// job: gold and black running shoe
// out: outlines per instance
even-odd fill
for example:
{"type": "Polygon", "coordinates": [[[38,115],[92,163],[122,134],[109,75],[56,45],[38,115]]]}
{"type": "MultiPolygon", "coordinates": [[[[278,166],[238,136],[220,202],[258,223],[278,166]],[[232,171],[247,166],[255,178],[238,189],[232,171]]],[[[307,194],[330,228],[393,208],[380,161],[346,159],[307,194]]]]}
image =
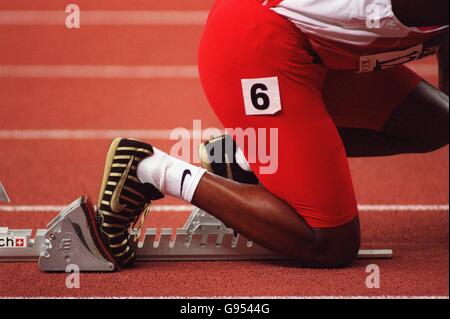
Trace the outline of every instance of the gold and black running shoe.
{"type": "Polygon", "coordinates": [[[235,141],[231,137],[230,135],[223,135],[211,139],[205,143],[201,144],[200,143],[199,152],[200,159],[203,167],[209,171],[209,172],[240,183],[258,185],[259,182],[256,176],[253,172],[242,169],[238,163],[236,157],[238,147],[235,141]]]}
{"type": "Polygon", "coordinates": [[[163,198],[163,194],[151,184],[141,183],[137,176],[137,164],[145,158],[153,155],[153,149],[151,145],[132,139],[116,138],[111,144],[107,155],[103,179],[99,197],[96,227],[103,245],[107,251],[103,251],[104,257],[113,262],[119,268],[129,268],[134,264],[135,254],[130,236],[130,230],[135,228],[139,222],[143,223],[143,219],[148,211],[151,201],[163,198]]]}

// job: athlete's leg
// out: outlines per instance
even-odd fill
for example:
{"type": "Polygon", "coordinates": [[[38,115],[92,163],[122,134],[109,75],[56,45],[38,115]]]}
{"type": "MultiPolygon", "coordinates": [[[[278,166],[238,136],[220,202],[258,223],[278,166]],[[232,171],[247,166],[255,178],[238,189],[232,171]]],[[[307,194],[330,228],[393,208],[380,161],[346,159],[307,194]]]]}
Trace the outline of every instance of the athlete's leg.
{"type": "Polygon", "coordinates": [[[449,25],[449,0],[443,0],[391,0],[392,2],[393,10],[398,19],[404,24],[408,26],[418,27],[422,26],[449,25]]]}
{"type": "Polygon", "coordinates": [[[448,97],[449,93],[449,33],[448,30],[445,36],[442,41],[440,49],[438,55],[439,77],[439,87],[442,92],[444,92],[448,97]]]}
{"type": "Polygon", "coordinates": [[[164,194],[174,196],[187,201],[217,217],[230,227],[259,244],[281,255],[298,262],[303,266],[320,267],[331,267],[344,265],[352,261],[359,247],[359,222],[357,218],[339,227],[323,229],[310,227],[296,210],[261,186],[242,184],[205,172],[200,168],[172,157],[153,147],[154,154],[141,161],[137,168],[137,176],[144,185],[152,185],[164,194]]]}
{"type": "MultiPolygon", "coordinates": [[[[240,184],[211,175],[205,175],[199,183],[192,202],[214,215],[252,240],[282,255],[289,256],[304,265],[326,267],[346,264],[356,256],[360,241],[356,204],[345,152],[336,129],[326,111],[318,88],[323,81],[324,73],[323,67],[314,64],[314,58],[302,46],[307,44],[293,24],[252,0],[218,1],[209,19],[200,47],[199,64],[201,80],[210,104],[226,128],[265,129],[277,128],[279,132],[278,169],[271,174],[261,173],[260,168],[264,166],[259,159],[250,165],[264,187],[240,184]],[[266,87],[276,104],[276,95],[280,93],[282,110],[274,114],[269,112],[265,115],[251,115],[243,104],[252,102],[244,98],[246,90],[240,81],[255,78],[277,78],[279,86],[266,87]]],[[[248,149],[240,145],[248,159],[248,149]]],[[[265,93],[264,88],[255,93],[265,93]]]]}
{"type": "Polygon", "coordinates": [[[240,233],[271,250],[299,262],[302,266],[321,267],[332,267],[345,265],[352,261],[359,248],[359,220],[355,219],[349,223],[339,227],[325,229],[309,227],[306,223],[292,207],[260,186],[241,184],[208,173],[202,180],[197,189],[192,203],[215,216],[240,233]]]}
{"type": "MultiPolygon", "coordinates": [[[[263,238],[265,246],[278,251],[277,245],[294,252],[293,256],[300,255],[297,242],[285,237],[289,234],[299,234],[305,230],[304,223],[298,223],[297,213],[284,202],[279,200],[273,201],[273,195],[259,186],[249,186],[253,185],[260,185],[260,181],[252,171],[242,151],[229,135],[213,138],[200,148],[201,161],[207,169],[217,175],[209,175],[204,178],[214,177],[218,175],[239,182],[228,184],[220,180],[216,183],[210,180],[206,181],[199,186],[193,202],[202,205],[206,211],[212,211],[223,220],[240,220],[239,227],[240,231],[254,237],[258,236],[258,233],[270,233],[274,236],[270,238],[263,238]],[[214,198],[214,194],[227,194],[219,206],[210,199],[214,198]],[[240,213],[240,211],[254,210],[253,214],[247,216],[240,213]],[[266,229],[273,226],[284,230],[282,232],[266,229]],[[251,206],[246,198],[251,198],[257,202],[251,206]],[[273,210],[264,205],[267,204],[279,206],[273,210]],[[234,192],[224,191],[223,187],[227,190],[235,188],[234,192]],[[257,224],[264,222],[255,228],[255,220],[257,224]],[[260,216],[256,220],[251,216],[260,216]],[[232,208],[228,203],[233,203],[232,208]]],[[[342,240],[341,234],[345,233],[349,234],[352,226],[354,230],[358,229],[358,220],[354,220],[353,224],[338,228],[324,232],[320,229],[313,229],[307,228],[308,233],[314,231],[316,236],[322,241],[326,238],[335,241],[336,249],[325,249],[325,246],[315,248],[315,254],[327,259],[325,251],[340,251],[337,247],[349,244],[342,240]]],[[[356,251],[359,242],[351,239],[349,250],[356,251]]],[[[333,259],[343,261],[343,254],[338,253],[333,259]]]]}
{"type": "Polygon", "coordinates": [[[392,113],[386,122],[381,131],[377,131],[368,129],[343,127],[339,128],[339,132],[342,138],[347,151],[348,156],[353,157],[376,156],[383,156],[407,153],[424,153],[433,151],[448,145],[449,141],[449,108],[448,97],[436,89],[426,82],[422,81],[400,106],[392,113]]]}
{"type": "Polygon", "coordinates": [[[421,79],[414,73],[405,67],[396,68],[370,74],[352,74],[348,72],[330,72],[325,85],[324,94],[327,107],[337,126],[349,157],[382,156],[409,153],[423,153],[438,149],[448,144],[449,116],[449,110],[448,97],[421,79]]]}
{"type": "Polygon", "coordinates": [[[448,145],[449,141],[449,98],[438,90],[423,80],[416,88],[398,108],[394,110],[383,127],[383,133],[399,140],[410,146],[410,151],[421,153],[433,151],[448,145]]]}

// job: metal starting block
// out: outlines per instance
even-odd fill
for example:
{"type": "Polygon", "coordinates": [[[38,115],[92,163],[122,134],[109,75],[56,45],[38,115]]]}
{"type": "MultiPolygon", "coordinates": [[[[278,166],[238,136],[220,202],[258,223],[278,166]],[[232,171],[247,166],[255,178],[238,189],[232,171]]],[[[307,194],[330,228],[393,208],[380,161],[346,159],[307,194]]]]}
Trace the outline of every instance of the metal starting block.
{"type": "Polygon", "coordinates": [[[0,202],[2,201],[6,202],[10,202],[10,200],[6,192],[6,191],[1,182],[0,183],[0,202]]]}
{"type": "MultiPolygon", "coordinates": [[[[68,265],[77,265],[81,271],[90,272],[107,272],[114,271],[114,265],[103,258],[97,249],[92,239],[83,210],[94,208],[87,196],[83,196],[72,203],[48,224],[48,230],[38,229],[33,239],[31,229],[17,230],[0,227],[0,261],[37,261],[40,269],[47,272],[65,272],[68,265]]],[[[195,207],[183,228],[176,229],[168,228],[157,229],[151,228],[146,230],[140,241],[135,240],[135,250],[138,261],[177,261],[210,260],[282,260],[279,256],[243,237],[224,225],[219,219],[195,207]]],[[[392,258],[393,252],[389,249],[381,250],[360,250],[358,258],[392,258]]],[[[132,232],[133,240],[136,236],[136,232],[132,232]]]]}

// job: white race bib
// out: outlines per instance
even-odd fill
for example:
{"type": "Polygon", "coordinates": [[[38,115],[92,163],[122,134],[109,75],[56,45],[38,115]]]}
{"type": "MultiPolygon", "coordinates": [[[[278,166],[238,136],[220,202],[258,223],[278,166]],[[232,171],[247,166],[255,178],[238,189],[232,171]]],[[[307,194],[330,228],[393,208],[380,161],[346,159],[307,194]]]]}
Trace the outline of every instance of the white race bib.
{"type": "Polygon", "coordinates": [[[278,77],[267,77],[269,78],[247,79],[242,79],[242,85],[244,102],[246,115],[273,115],[281,110],[281,103],[278,77]]]}

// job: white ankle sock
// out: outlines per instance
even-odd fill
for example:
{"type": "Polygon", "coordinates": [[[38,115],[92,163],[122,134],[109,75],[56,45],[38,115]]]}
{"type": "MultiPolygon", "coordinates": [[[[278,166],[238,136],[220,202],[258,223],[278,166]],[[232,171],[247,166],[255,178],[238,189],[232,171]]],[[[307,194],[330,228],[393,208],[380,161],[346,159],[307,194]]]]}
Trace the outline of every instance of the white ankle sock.
{"type": "Polygon", "coordinates": [[[148,157],[141,161],[137,168],[137,175],[141,182],[146,183],[151,183],[164,194],[180,198],[188,202],[191,202],[198,185],[202,177],[206,173],[205,169],[187,163],[171,156],[155,148],[153,156],[148,157]]]}

